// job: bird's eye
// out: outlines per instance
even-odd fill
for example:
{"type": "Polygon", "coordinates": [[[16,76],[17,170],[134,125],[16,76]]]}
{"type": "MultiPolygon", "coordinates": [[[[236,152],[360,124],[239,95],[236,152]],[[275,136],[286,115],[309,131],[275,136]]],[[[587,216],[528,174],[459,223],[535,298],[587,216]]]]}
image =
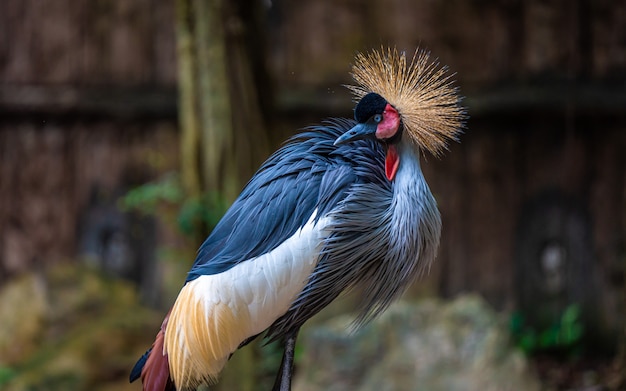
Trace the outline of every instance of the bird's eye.
{"type": "Polygon", "coordinates": [[[377,123],[381,122],[382,120],[382,115],[380,114],[376,114],[374,117],[374,121],[377,123]]]}

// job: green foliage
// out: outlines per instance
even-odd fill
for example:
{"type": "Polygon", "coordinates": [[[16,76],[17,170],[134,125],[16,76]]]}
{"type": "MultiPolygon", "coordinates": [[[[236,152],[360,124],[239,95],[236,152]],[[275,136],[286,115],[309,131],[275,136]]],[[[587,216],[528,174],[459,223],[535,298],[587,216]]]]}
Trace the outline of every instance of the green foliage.
{"type": "Polygon", "coordinates": [[[256,368],[256,376],[258,380],[258,384],[254,389],[259,391],[271,389],[278,369],[281,363],[283,352],[283,348],[282,343],[277,341],[267,344],[263,340],[259,340],[255,346],[258,357],[256,368]]]}
{"type": "Polygon", "coordinates": [[[556,351],[568,353],[573,353],[579,346],[583,337],[584,329],[581,319],[581,311],[579,306],[575,304],[570,304],[564,311],[557,322],[545,329],[539,330],[531,326],[527,325],[523,314],[517,312],[512,315],[510,321],[510,329],[513,336],[518,347],[528,354],[549,351],[556,351]]]}
{"type": "Polygon", "coordinates": [[[173,173],[168,173],[161,178],[155,181],[141,185],[132,189],[119,200],[119,205],[122,210],[127,211],[137,211],[146,214],[156,214],[158,206],[164,203],[169,204],[180,204],[184,199],[184,194],[177,174],[173,173]]]}
{"type": "Polygon", "coordinates": [[[12,368],[6,367],[0,365],[0,386],[6,385],[7,384],[16,376],[16,372],[12,368]]]}
{"type": "Polygon", "coordinates": [[[227,209],[227,203],[222,195],[215,193],[207,193],[197,197],[187,197],[182,187],[179,176],[175,173],[169,173],[155,181],[144,184],[132,189],[119,200],[118,205],[124,211],[134,211],[149,215],[162,215],[166,207],[172,207],[178,212],[175,218],[179,231],[188,236],[192,236],[207,229],[214,227],[227,209]]]}
{"type": "Polygon", "coordinates": [[[217,224],[227,208],[227,204],[223,197],[216,193],[209,193],[197,198],[189,198],[182,203],[177,219],[179,229],[186,235],[190,236],[200,231],[205,227],[212,228],[217,224]]]}

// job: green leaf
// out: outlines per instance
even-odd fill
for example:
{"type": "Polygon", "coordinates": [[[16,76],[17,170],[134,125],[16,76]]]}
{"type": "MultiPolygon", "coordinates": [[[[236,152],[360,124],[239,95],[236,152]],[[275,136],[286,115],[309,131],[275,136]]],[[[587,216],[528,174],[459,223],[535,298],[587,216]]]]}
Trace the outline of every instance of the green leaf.
{"type": "Polygon", "coordinates": [[[570,325],[575,324],[579,321],[581,313],[580,307],[579,306],[575,304],[570,304],[566,309],[563,314],[561,318],[561,324],[564,325],[570,325]]]}
{"type": "Polygon", "coordinates": [[[141,185],[130,190],[123,196],[119,199],[118,204],[123,211],[137,211],[147,214],[155,214],[158,206],[163,203],[178,204],[182,202],[184,198],[184,194],[177,174],[173,173],[169,173],[155,181],[141,185]]]}
{"type": "Polygon", "coordinates": [[[0,366],[0,386],[8,384],[17,374],[17,372],[11,368],[7,367],[0,366]]]}
{"type": "Polygon", "coordinates": [[[524,322],[525,324],[524,316],[520,313],[522,312],[516,312],[512,314],[509,322],[509,326],[511,333],[517,335],[522,333],[523,332],[524,322]]]}

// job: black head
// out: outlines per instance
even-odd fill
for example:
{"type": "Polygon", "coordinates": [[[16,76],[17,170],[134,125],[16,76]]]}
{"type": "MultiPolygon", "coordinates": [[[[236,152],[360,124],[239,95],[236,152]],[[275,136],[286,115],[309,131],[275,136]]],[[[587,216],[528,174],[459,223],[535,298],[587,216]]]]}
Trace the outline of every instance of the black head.
{"type": "Polygon", "coordinates": [[[356,121],[360,123],[364,123],[368,121],[374,115],[383,113],[388,103],[383,97],[376,93],[371,92],[364,96],[358,103],[354,110],[354,117],[356,121]]]}

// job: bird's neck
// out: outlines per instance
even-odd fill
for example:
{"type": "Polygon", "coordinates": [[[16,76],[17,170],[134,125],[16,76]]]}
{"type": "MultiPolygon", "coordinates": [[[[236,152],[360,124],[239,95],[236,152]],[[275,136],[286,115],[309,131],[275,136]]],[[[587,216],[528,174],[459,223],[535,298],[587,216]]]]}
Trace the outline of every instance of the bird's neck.
{"type": "Polygon", "coordinates": [[[420,182],[425,182],[421,169],[419,157],[419,150],[410,143],[405,142],[401,142],[396,145],[397,154],[399,155],[399,165],[394,182],[394,194],[400,195],[404,192],[417,190],[416,189],[415,185],[420,182]]]}
{"type": "Polygon", "coordinates": [[[405,202],[407,207],[414,207],[415,203],[419,203],[424,207],[429,207],[436,208],[436,203],[427,184],[421,169],[419,154],[419,149],[410,142],[399,142],[396,147],[399,158],[399,166],[393,182],[394,197],[399,202],[405,202]]]}
{"type": "Polygon", "coordinates": [[[396,246],[408,247],[408,253],[421,258],[418,266],[419,272],[428,268],[431,262],[435,257],[439,242],[441,227],[441,220],[437,205],[421,170],[418,148],[409,142],[400,142],[397,146],[400,162],[396,176],[393,182],[393,222],[391,226],[397,231],[395,236],[399,241],[396,246]]]}

